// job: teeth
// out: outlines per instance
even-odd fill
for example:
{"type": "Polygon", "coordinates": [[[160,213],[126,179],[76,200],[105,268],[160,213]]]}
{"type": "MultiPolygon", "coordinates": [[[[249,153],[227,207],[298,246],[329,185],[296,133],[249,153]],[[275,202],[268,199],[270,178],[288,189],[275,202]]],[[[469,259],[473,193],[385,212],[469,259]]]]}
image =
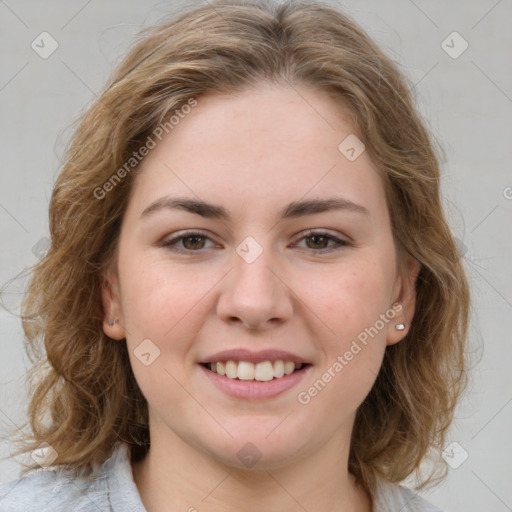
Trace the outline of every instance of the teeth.
{"type": "Polygon", "coordinates": [[[225,365],[226,372],[226,376],[229,378],[233,379],[237,378],[238,370],[238,365],[236,362],[232,361],[227,361],[225,365]]]}
{"type": "Polygon", "coordinates": [[[260,381],[271,381],[274,377],[274,370],[271,361],[265,361],[255,364],[255,380],[260,381]]]}
{"type": "Polygon", "coordinates": [[[290,361],[286,361],[284,364],[284,370],[286,375],[292,374],[295,369],[295,363],[290,361]]]}
{"type": "Polygon", "coordinates": [[[281,360],[277,360],[274,364],[274,377],[277,378],[283,377],[285,373],[284,366],[284,362],[281,360]]]}
{"type": "Polygon", "coordinates": [[[255,374],[255,367],[253,363],[244,361],[240,361],[238,364],[238,379],[243,380],[254,380],[255,374]]]}
{"type": "Polygon", "coordinates": [[[225,375],[226,373],[226,368],[224,363],[222,362],[218,362],[216,363],[212,363],[211,367],[212,366],[216,366],[216,368],[212,368],[212,370],[217,372],[220,375],[225,375]]]}
{"type": "Polygon", "coordinates": [[[229,360],[224,362],[211,363],[207,366],[214,372],[232,379],[246,380],[266,381],[292,374],[294,371],[302,368],[303,364],[290,361],[277,360],[273,363],[270,361],[265,361],[254,364],[248,361],[237,361],[229,360]]]}

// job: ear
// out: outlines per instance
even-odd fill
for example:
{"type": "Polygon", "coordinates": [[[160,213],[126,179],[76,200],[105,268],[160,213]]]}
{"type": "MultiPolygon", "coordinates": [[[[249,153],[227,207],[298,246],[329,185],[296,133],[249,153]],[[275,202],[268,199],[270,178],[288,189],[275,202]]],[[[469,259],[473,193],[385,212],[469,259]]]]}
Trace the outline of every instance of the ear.
{"type": "Polygon", "coordinates": [[[120,297],[118,277],[113,270],[108,269],[103,275],[101,294],[104,314],[103,323],[103,330],[106,335],[113,339],[118,340],[124,339],[126,335],[124,327],[124,323],[123,314],[120,297]]]}
{"type": "Polygon", "coordinates": [[[397,313],[391,322],[387,332],[387,345],[393,345],[404,339],[410,329],[411,324],[414,315],[416,299],[416,291],[415,286],[417,277],[421,267],[420,261],[408,254],[405,257],[398,274],[393,291],[393,304],[399,305],[393,308],[397,313]],[[401,330],[395,329],[398,324],[402,324],[406,327],[401,330]]]}

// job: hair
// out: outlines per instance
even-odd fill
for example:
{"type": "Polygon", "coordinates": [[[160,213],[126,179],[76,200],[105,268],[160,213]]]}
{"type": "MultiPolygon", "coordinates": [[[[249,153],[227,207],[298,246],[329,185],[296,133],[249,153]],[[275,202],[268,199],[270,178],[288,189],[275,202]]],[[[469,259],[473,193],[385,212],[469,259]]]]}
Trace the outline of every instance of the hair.
{"type": "Polygon", "coordinates": [[[416,283],[416,313],[404,341],[386,348],[382,367],[370,392],[357,411],[349,458],[349,470],[372,493],[378,477],[397,483],[419,470],[423,460],[433,460],[435,469],[420,480],[418,488],[446,474],[440,455],[458,399],[467,382],[466,342],[470,299],[468,285],[461,259],[444,215],[440,197],[440,170],[436,147],[413,103],[412,86],[394,63],[351,18],[326,3],[299,0],[275,1],[215,0],[183,11],[171,19],[142,32],[97,99],[83,115],[71,139],[51,199],[49,214],[51,245],[45,257],[35,265],[23,304],[22,317],[28,353],[33,363],[28,418],[17,453],[26,453],[46,441],[58,452],[52,465],[89,474],[110,456],[117,442],[129,444],[132,463],[143,458],[150,446],[147,403],[132,373],[125,343],[115,342],[102,331],[104,316],[101,294],[105,271],[115,260],[121,223],[138,165],[125,165],[172,113],[209,92],[229,94],[256,87],[263,82],[288,86],[304,86],[329,95],[350,115],[358,134],[383,178],[393,233],[399,252],[412,255],[422,264],[416,283]]]}

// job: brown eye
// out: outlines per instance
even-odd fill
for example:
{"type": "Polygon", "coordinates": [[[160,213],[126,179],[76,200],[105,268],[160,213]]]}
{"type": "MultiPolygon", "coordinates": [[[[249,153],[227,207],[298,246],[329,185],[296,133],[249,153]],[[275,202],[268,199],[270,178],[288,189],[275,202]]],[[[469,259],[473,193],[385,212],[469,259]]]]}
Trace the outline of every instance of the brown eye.
{"type": "Polygon", "coordinates": [[[215,245],[208,236],[200,232],[190,232],[188,233],[182,232],[171,238],[166,239],[160,244],[165,248],[178,253],[185,253],[201,252],[204,250],[211,248],[215,245]],[[206,245],[209,241],[210,245],[206,245]]]}
{"type": "MultiPolygon", "coordinates": [[[[340,239],[326,232],[321,232],[309,231],[299,240],[299,243],[305,240],[305,247],[301,246],[304,248],[321,254],[331,252],[342,249],[347,246],[351,245],[350,242],[340,239]]],[[[296,246],[301,247],[299,244],[296,246]]]]}
{"type": "Polygon", "coordinates": [[[306,245],[311,249],[323,249],[327,247],[329,240],[329,238],[323,235],[313,235],[305,238],[306,240],[310,240],[313,242],[310,244],[306,242],[306,245]]]}
{"type": "Polygon", "coordinates": [[[191,250],[195,250],[204,248],[205,241],[205,237],[198,235],[191,235],[193,236],[182,237],[181,240],[183,241],[183,245],[185,249],[191,250]]]}

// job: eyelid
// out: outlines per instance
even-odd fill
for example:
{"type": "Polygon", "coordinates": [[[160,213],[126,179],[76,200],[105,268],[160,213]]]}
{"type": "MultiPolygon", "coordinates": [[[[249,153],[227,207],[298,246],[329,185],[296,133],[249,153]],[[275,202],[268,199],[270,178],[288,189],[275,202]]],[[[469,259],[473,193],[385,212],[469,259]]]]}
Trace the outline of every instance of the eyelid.
{"type": "Polygon", "coordinates": [[[309,236],[320,235],[329,237],[345,243],[351,243],[347,236],[324,228],[309,228],[299,233],[297,236],[300,236],[300,238],[308,237],[309,236]]]}
{"type": "Polygon", "coordinates": [[[209,233],[200,229],[194,229],[192,230],[184,230],[173,233],[171,237],[165,237],[160,243],[161,246],[170,248],[171,246],[173,251],[180,253],[191,254],[204,252],[205,249],[198,250],[196,251],[178,248],[177,244],[180,240],[197,235],[209,240],[215,244],[215,242],[209,233]]]}

